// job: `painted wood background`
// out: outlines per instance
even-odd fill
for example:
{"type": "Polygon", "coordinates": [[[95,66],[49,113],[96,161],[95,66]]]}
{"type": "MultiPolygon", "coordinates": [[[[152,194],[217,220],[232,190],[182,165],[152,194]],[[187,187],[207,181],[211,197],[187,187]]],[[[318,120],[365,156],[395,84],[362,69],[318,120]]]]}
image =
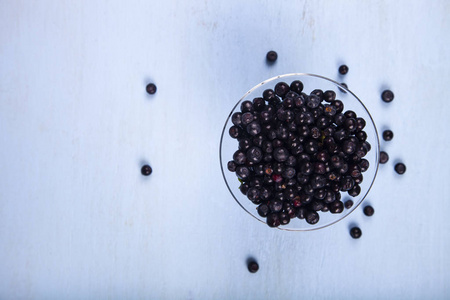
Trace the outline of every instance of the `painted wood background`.
{"type": "Polygon", "coordinates": [[[140,1],[0,1],[0,299],[444,299],[450,296],[450,258],[449,123],[450,37],[450,5],[448,1],[140,1]],[[396,137],[380,146],[390,154],[390,162],[381,166],[374,186],[366,201],[375,207],[375,216],[365,217],[360,209],[333,227],[307,233],[272,230],[247,215],[232,199],[224,183],[219,166],[219,139],[225,119],[237,100],[254,85],[272,76],[294,72],[310,72],[344,82],[362,99],[375,119],[379,132],[391,127],[396,137]],[[392,88],[396,99],[387,106],[379,98],[383,88],[392,88]],[[352,240],[347,232],[350,224],[358,224],[364,233],[360,240],[352,240]],[[246,270],[246,258],[255,256],[261,268],[255,275],[246,270]],[[265,54],[273,48],[280,56],[274,66],[265,64],[265,54]],[[395,174],[392,165],[401,159],[408,169],[402,177],[395,174]],[[154,171],[150,177],[140,176],[141,164],[150,163],[154,171]],[[159,87],[155,96],[146,95],[145,86],[151,80],[159,87]],[[343,62],[351,69],[343,79],[338,76],[337,68],[343,62]]]}

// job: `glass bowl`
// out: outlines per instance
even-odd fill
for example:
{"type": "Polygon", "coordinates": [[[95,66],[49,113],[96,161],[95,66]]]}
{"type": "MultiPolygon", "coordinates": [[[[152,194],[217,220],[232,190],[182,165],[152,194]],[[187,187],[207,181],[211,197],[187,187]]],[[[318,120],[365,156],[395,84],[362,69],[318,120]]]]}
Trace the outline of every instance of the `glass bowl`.
{"type": "Polygon", "coordinates": [[[341,192],[341,202],[351,199],[354,203],[352,207],[348,209],[344,208],[342,213],[332,214],[334,213],[318,211],[320,218],[318,222],[312,225],[306,222],[306,220],[295,217],[290,220],[289,224],[276,227],[281,230],[300,231],[308,231],[323,228],[331,225],[343,219],[355,210],[362,202],[366,197],[372,186],[378,170],[379,162],[379,139],[375,124],[370,114],[360,99],[347,88],[332,80],[318,75],[302,73],[292,73],[278,76],[268,79],[252,88],[232,107],[231,111],[228,115],[222,133],[221,137],[219,154],[222,173],[226,184],[231,194],[238,204],[250,215],[266,225],[266,218],[260,216],[257,211],[258,206],[248,199],[239,189],[241,183],[235,173],[228,170],[227,165],[228,161],[233,160],[233,154],[238,148],[238,141],[229,136],[229,130],[232,125],[231,116],[236,112],[240,112],[240,103],[246,100],[252,101],[255,98],[262,97],[263,91],[267,89],[274,89],[275,85],[280,82],[285,82],[289,85],[293,80],[300,80],[304,86],[303,92],[309,95],[314,89],[329,90],[333,90],[336,94],[336,98],[342,101],[344,105],[343,113],[348,110],[354,111],[358,117],[362,117],[367,122],[364,130],[367,134],[367,141],[371,144],[371,149],[364,158],[368,160],[370,165],[367,171],[363,173],[363,181],[360,183],[361,191],[359,195],[355,197],[349,196],[347,192],[341,192]]]}

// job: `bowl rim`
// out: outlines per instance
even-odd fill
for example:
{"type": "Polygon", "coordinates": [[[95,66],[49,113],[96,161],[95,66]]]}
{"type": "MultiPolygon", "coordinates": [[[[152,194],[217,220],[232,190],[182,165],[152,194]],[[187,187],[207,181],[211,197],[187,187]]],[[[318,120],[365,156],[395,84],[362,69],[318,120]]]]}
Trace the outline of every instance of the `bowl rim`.
{"type": "Polygon", "coordinates": [[[223,127],[219,147],[219,159],[222,175],[226,185],[230,193],[243,210],[261,223],[267,224],[261,220],[245,208],[236,197],[233,192],[227,181],[222,160],[222,143],[226,128],[229,121],[236,108],[248,95],[261,86],[277,79],[293,76],[307,76],[319,78],[331,82],[352,95],[362,106],[367,113],[375,130],[376,146],[377,152],[375,153],[376,163],[376,167],[371,184],[368,188],[366,193],[362,200],[357,203],[350,212],[332,222],[327,223],[326,225],[309,228],[303,228],[299,229],[291,228],[283,228],[281,225],[275,228],[280,230],[287,231],[301,232],[318,230],[329,227],[341,221],[354,212],[367,197],[376,179],[378,173],[379,167],[380,144],[378,131],[374,120],[370,112],[361,100],[351,91],[346,87],[342,85],[338,82],[329,78],[320,75],[309,73],[288,73],[281,75],[275,76],[265,80],[256,85],[244,94],[233,107],[228,116],[223,127]]]}

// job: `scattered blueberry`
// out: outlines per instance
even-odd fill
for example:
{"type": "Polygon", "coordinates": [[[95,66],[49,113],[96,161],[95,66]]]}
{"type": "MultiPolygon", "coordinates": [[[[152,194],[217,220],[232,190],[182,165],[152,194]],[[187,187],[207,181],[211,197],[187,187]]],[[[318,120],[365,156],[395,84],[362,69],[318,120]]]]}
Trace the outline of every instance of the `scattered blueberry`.
{"type": "Polygon", "coordinates": [[[347,65],[341,65],[338,70],[340,71],[338,72],[342,75],[343,75],[347,74],[349,69],[347,65]]]}
{"type": "Polygon", "coordinates": [[[385,151],[381,151],[380,154],[380,158],[379,160],[380,164],[384,164],[389,160],[389,156],[388,155],[385,151]]]}
{"type": "Polygon", "coordinates": [[[255,273],[259,270],[259,266],[256,261],[253,261],[253,260],[248,263],[248,269],[250,273],[255,273]]]}
{"type": "Polygon", "coordinates": [[[387,141],[391,141],[393,138],[393,132],[390,130],[385,130],[382,135],[384,140],[387,141]]]}
{"type": "Polygon", "coordinates": [[[393,92],[389,90],[385,90],[384,92],[383,90],[381,97],[384,102],[389,102],[393,101],[394,97],[394,93],[393,92]]]}
{"type": "Polygon", "coordinates": [[[146,86],[146,90],[148,94],[155,94],[157,90],[157,88],[155,84],[154,83],[150,83],[146,86]]]}
{"type": "Polygon", "coordinates": [[[276,61],[278,56],[277,53],[278,52],[273,51],[269,51],[266,56],[266,59],[270,62],[274,62],[276,61]]]}
{"type": "Polygon", "coordinates": [[[143,165],[145,166],[142,166],[141,170],[141,174],[145,176],[149,176],[152,172],[152,168],[148,165],[143,165]]]}
{"type": "Polygon", "coordinates": [[[374,208],[372,206],[368,205],[364,207],[363,211],[366,216],[372,216],[374,213],[374,208]]]}
{"type": "Polygon", "coordinates": [[[362,233],[361,229],[358,227],[354,227],[350,229],[350,233],[351,237],[355,239],[359,239],[361,237],[362,233]]]}
{"type": "Polygon", "coordinates": [[[400,174],[400,175],[405,173],[406,169],[406,168],[405,164],[401,163],[397,163],[394,168],[397,173],[400,174]]]}

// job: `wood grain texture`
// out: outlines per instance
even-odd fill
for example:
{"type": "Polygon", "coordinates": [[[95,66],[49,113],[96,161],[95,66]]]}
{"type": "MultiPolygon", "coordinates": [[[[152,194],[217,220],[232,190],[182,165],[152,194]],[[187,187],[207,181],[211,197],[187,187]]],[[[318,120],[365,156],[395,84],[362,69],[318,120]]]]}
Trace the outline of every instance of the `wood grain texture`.
{"type": "Polygon", "coordinates": [[[55,1],[1,1],[0,12],[0,299],[431,299],[446,299],[450,292],[450,228],[448,224],[450,172],[446,160],[448,153],[450,102],[444,98],[450,75],[449,45],[450,7],[447,1],[395,1],[230,1],[55,1]],[[379,130],[390,128],[396,133],[393,141],[381,145],[390,155],[390,162],[382,167],[368,201],[377,210],[372,218],[363,217],[361,208],[339,224],[316,232],[296,233],[271,230],[250,217],[232,200],[221,176],[218,156],[220,134],[226,117],[236,101],[255,84],[273,76],[293,72],[311,72],[344,82],[362,99],[374,117],[379,130]],[[248,272],[244,263],[250,255],[257,259],[261,268],[255,275],[248,272]],[[387,106],[378,97],[386,86],[395,92],[395,100],[387,106]],[[359,224],[363,231],[361,240],[351,240],[347,230],[352,223],[359,224]],[[274,48],[280,57],[274,66],[266,66],[265,53],[274,48]],[[401,159],[409,168],[403,177],[394,174],[393,164],[401,159]],[[142,163],[150,163],[154,171],[149,179],[139,175],[142,163]],[[145,94],[145,84],[153,80],[159,89],[153,97],[145,94]],[[343,61],[351,68],[345,78],[338,77],[337,68],[343,61]]]}

